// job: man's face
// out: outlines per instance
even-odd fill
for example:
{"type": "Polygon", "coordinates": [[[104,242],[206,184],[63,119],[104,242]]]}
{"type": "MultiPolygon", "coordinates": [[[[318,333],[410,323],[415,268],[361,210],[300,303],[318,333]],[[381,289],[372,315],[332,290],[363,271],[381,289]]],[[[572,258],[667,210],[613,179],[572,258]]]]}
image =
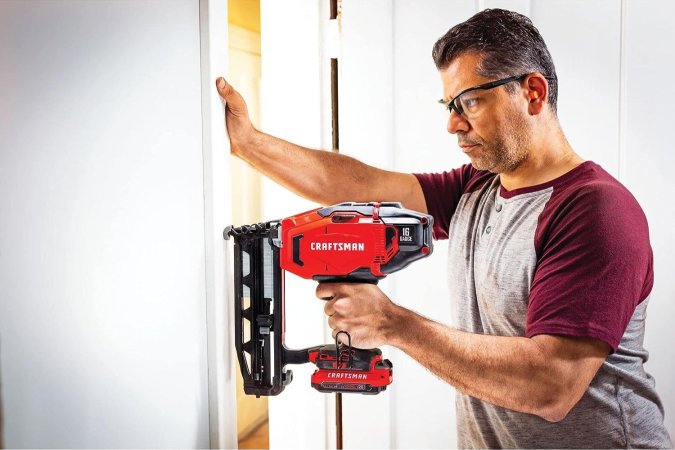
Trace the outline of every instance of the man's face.
{"type": "MultiPolygon", "coordinates": [[[[514,94],[509,94],[503,85],[492,89],[471,91],[461,97],[474,106],[474,111],[458,115],[453,109],[448,120],[448,132],[457,135],[459,145],[469,157],[474,168],[481,170],[488,170],[495,173],[511,172],[516,169],[529,157],[530,125],[526,101],[522,101],[521,88],[514,94]]],[[[493,81],[476,74],[478,56],[474,54],[467,54],[455,58],[447,68],[440,71],[443,87],[444,100],[449,101],[465,89],[493,81]]],[[[513,81],[515,86],[519,81],[513,81]]]]}

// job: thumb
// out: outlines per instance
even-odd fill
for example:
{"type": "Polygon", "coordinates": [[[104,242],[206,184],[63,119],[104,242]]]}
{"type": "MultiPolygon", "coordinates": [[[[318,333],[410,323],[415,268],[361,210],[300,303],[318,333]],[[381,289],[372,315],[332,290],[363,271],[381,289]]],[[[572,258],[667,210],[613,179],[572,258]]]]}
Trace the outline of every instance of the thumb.
{"type": "Polygon", "coordinates": [[[216,81],[216,86],[222,101],[226,104],[227,112],[232,114],[233,117],[242,118],[247,118],[248,114],[246,104],[241,95],[228,83],[227,83],[223,77],[219,77],[216,81]]]}
{"type": "Polygon", "coordinates": [[[219,77],[216,81],[216,86],[219,94],[223,100],[227,101],[231,100],[233,95],[235,91],[230,84],[226,82],[226,81],[223,77],[219,77]]]}

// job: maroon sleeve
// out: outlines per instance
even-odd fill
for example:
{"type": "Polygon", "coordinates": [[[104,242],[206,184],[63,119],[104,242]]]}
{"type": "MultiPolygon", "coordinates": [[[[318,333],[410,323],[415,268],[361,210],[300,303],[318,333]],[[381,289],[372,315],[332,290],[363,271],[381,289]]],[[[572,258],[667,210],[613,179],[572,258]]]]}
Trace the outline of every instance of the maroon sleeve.
{"type": "Polygon", "coordinates": [[[637,305],[648,296],[653,284],[653,259],[646,218],[636,200],[622,185],[615,181],[580,187],[573,195],[564,198],[553,195],[540,218],[535,240],[538,262],[530,291],[526,335],[530,337],[540,334],[554,334],[593,338],[604,341],[616,350],[637,305]]]}
{"type": "Polygon", "coordinates": [[[417,178],[422,188],[426,203],[428,213],[433,216],[434,220],[433,235],[435,239],[448,239],[448,233],[450,220],[455,211],[461,196],[467,188],[471,180],[480,172],[476,170],[469,164],[449,171],[451,172],[414,174],[417,178]]]}

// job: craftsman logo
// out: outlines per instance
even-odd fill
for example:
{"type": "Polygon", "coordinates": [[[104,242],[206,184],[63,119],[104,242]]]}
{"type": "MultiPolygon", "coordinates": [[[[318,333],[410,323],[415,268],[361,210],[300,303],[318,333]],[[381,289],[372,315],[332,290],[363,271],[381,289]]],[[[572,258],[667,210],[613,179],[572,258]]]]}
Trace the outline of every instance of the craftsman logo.
{"type": "Polygon", "coordinates": [[[343,379],[350,380],[366,380],[368,375],[364,374],[352,373],[336,372],[330,372],[327,374],[327,378],[343,379]]]}
{"type": "Polygon", "coordinates": [[[310,250],[321,251],[365,251],[365,244],[363,243],[332,242],[310,242],[310,250]]]}

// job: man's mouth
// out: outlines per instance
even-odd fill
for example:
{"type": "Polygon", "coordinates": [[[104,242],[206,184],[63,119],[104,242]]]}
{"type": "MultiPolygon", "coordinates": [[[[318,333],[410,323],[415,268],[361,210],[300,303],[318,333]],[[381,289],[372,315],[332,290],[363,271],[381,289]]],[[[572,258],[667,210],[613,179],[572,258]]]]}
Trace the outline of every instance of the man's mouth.
{"type": "Polygon", "coordinates": [[[464,153],[469,153],[473,151],[475,149],[481,145],[479,144],[460,144],[460,146],[462,149],[464,153]]]}

